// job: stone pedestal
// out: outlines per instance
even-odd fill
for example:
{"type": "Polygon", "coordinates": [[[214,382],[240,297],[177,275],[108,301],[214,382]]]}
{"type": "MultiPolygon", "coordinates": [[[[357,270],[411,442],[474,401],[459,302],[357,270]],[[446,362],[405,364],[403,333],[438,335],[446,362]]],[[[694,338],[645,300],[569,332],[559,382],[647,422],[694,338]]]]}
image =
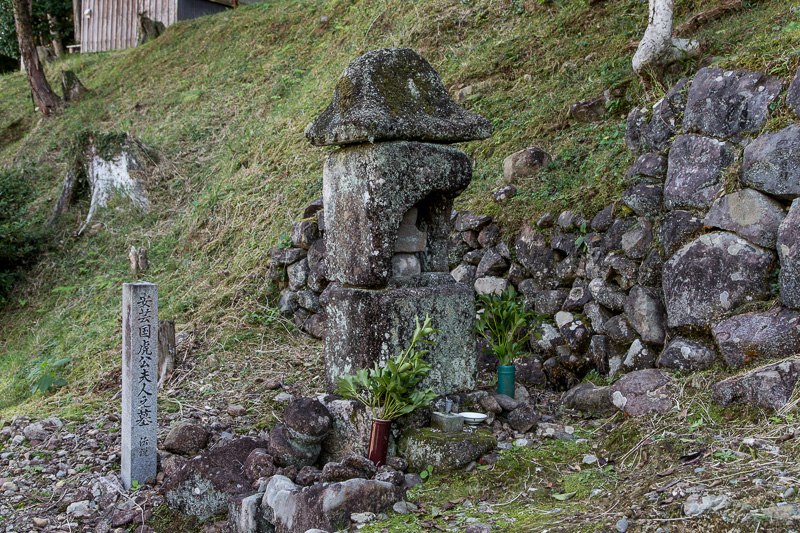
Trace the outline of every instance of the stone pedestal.
{"type": "Polygon", "coordinates": [[[414,315],[423,321],[426,315],[432,316],[432,326],[442,331],[432,336],[437,345],[427,347],[431,350],[425,357],[432,368],[420,387],[431,387],[439,395],[471,390],[475,384],[477,370],[475,336],[470,330],[475,314],[473,291],[465,285],[453,282],[449,274],[431,273],[409,278],[394,278],[386,289],[376,290],[343,287],[337,283],[330,285],[322,295],[321,302],[328,318],[325,350],[326,370],[326,387],[330,393],[335,389],[339,377],[373,365],[375,361],[382,363],[398,354],[409,345],[415,328],[414,315]]]}

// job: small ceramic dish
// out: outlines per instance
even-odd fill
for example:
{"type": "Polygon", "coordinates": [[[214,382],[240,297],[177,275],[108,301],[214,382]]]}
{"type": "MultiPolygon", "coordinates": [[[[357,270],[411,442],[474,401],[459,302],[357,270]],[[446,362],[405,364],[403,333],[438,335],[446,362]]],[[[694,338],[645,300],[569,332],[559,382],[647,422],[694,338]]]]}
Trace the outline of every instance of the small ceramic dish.
{"type": "Polygon", "coordinates": [[[484,421],[488,416],[485,414],[474,412],[463,412],[458,414],[465,419],[465,423],[472,425],[477,425],[484,421]]]}

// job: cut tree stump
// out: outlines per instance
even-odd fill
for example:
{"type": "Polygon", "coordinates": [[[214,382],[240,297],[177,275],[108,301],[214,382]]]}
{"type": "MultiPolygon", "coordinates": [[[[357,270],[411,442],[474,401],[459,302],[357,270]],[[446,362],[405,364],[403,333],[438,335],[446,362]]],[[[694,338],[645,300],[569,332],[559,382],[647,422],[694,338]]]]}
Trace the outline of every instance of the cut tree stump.
{"type": "Polygon", "coordinates": [[[158,389],[162,388],[164,383],[172,376],[175,368],[176,345],[175,326],[174,321],[164,320],[159,320],[158,337],[158,370],[159,374],[158,389]]]}

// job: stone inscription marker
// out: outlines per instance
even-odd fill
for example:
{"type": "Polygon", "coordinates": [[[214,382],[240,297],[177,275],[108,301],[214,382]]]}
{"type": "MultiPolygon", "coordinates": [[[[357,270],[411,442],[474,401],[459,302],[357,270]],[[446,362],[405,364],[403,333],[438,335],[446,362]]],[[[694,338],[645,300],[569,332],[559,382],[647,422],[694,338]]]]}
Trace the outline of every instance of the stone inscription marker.
{"type": "Polygon", "coordinates": [[[122,442],[121,475],[125,488],[130,489],[134,481],[143,484],[148,480],[155,477],[157,472],[157,429],[158,301],[157,285],[149,283],[124,283],[123,288],[122,420],[122,442]]]}

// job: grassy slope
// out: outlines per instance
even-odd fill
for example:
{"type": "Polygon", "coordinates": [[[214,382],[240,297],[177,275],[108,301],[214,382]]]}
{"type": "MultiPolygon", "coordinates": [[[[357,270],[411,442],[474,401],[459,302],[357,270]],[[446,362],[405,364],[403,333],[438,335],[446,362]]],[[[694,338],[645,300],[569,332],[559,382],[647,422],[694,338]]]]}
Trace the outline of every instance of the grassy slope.
{"type": "MultiPolygon", "coordinates": [[[[42,401],[26,398],[22,376],[35,362],[51,356],[73,357],[70,387],[46,401],[46,410],[72,402],[100,401],[107,393],[92,393],[104,374],[118,365],[120,288],[129,278],[126,254],[131,245],[148,246],[152,268],[147,279],[160,284],[161,315],[197,329],[201,357],[213,353],[236,360],[246,358],[266,343],[296,342],[271,309],[275,294],[266,279],[268,252],[282,238],[307,202],[320,195],[323,150],[307,145],[301,131],[329,102],[336,79],[349,61],[372,48],[409,45],[424,55],[441,74],[446,85],[489,83],[465,105],[489,118],[496,128],[492,139],[462,145],[475,161],[475,179],[459,204],[501,217],[510,229],[547,211],[555,212],[567,206],[592,214],[625,188],[622,173],[633,157],[623,147],[624,115],[630,105],[659,97],[661,88],[645,95],[632,79],[628,43],[642,35],[647,5],[637,0],[611,0],[591,6],[584,2],[382,0],[370,3],[332,0],[293,2],[278,0],[195,21],[176,24],[160,39],[129,51],[72,57],[67,61],[93,93],[59,118],[40,122],[31,109],[24,78],[19,73],[0,77],[0,162],[31,166],[30,177],[40,196],[31,215],[44,219],[56,198],[69,156],[68,145],[82,131],[130,131],[165,156],[148,178],[154,207],[149,214],[136,214],[123,207],[106,211],[96,220],[106,225],[99,233],[76,239],[71,236],[87,206],[85,202],[62,220],[53,243],[0,314],[0,417],[42,408],[42,401]],[[490,193],[502,182],[502,158],[533,143],[555,154],[557,162],[541,180],[519,183],[520,195],[502,210],[490,202],[490,193]],[[622,84],[630,101],[621,98],[604,124],[578,125],[568,119],[569,104],[622,84]]],[[[696,37],[708,41],[708,54],[719,56],[724,64],[761,68],[787,78],[798,66],[798,19],[784,2],[764,1],[703,29],[696,37]]],[[[678,20],[720,2],[679,2],[678,20]]]]}

